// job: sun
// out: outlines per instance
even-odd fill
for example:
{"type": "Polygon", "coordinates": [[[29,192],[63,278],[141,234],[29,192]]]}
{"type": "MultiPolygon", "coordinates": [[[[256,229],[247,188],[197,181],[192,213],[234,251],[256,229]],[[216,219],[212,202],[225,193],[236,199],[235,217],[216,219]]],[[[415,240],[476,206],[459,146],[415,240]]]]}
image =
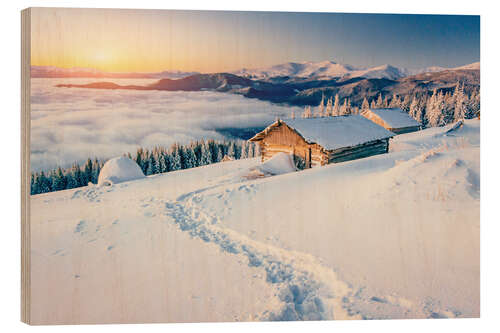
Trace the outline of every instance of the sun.
{"type": "Polygon", "coordinates": [[[93,64],[93,68],[94,67],[102,69],[108,68],[112,65],[113,61],[113,56],[111,52],[107,50],[95,50],[90,56],[89,62],[93,64]]]}

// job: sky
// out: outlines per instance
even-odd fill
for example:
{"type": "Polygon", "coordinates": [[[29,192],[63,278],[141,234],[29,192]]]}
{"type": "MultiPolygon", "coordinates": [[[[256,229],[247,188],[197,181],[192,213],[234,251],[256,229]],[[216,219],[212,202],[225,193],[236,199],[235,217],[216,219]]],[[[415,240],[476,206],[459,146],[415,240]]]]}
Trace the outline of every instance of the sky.
{"type": "Polygon", "coordinates": [[[196,71],[205,73],[229,71],[245,68],[259,68],[292,61],[319,61],[328,60],[360,67],[370,67],[386,64],[409,68],[420,68],[430,66],[455,67],[479,61],[480,53],[480,16],[313,13],[195,11],[92,9],[35,8],[32,12],[32,65],[94,68],[105,71],[122,72],[156,72],[164,70],[196,71]]]}

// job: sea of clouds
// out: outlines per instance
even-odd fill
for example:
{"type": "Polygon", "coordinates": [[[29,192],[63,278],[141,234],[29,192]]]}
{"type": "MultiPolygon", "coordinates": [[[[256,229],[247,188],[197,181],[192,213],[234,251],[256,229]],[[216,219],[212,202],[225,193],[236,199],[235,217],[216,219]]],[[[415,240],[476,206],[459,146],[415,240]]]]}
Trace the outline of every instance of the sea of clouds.
{"type": "MultiPolygon", "coordinates": [[[[68,167],[73,163],[96,157],[104,160],[128,152],[134,153],[138,147],[152,147],[158,145],[170,146],[174,142],[186,143],[198,139],[225,139],[217,130],[225,128],[244,128],[266,126],[277,117],[288,117],[293,109],[296,114],[301,110],[297,108],[277,105],[232,94],[205,91],[197,92],[140,91],[128,90],[108,90],[77,88],[58,88],[54,85],[61,83],[92,83],[96,79],[32,79],[31,95],[31,167],[33,171],[49,169],[58,166],[68,167]]],[[[120,84],[145,84],[154,82],[150,80],[110,79],[110,81],[120,84]]]]}

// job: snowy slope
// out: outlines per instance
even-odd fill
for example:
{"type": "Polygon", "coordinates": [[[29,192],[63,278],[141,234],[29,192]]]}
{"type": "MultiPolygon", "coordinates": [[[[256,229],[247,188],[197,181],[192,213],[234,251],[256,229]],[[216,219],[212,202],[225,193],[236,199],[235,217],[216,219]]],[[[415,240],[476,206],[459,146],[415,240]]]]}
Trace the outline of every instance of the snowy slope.
{"type": "Polygon", "coordinates": [[[258,159],[239,160],[154,176],[106,187],[91,187],[32,196],[32,315],[37,323],[55,321],[59,323],[255,320],[475,317],[479,315],[479,120],[469,120],[463,127],[446,134],[447,127],[401,135],[392,140],[389,154],[297,172],[261,178],[246,177],[262,164],[258,159]]]}

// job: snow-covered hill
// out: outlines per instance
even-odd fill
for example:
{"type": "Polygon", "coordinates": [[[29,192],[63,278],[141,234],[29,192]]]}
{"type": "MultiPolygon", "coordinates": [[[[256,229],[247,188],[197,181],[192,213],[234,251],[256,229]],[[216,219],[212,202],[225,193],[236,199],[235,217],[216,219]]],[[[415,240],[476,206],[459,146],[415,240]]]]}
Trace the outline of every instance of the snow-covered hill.
{"type": "Polygon", "coordinates": [[[265,68],[251,69],[243,68],[232,73],[241,76],[263,80],[275,77],[319,78],[334,78],[338,77],[347,78],[355,78],[359,77],[368,78],[384,78],[394,80],[411,75],[430,72],[437,72],[450,69],[452,70],[459,69],[478,69],[480,63],[476,63],[456,68],[447,68],[436,66],[424,67],[426,68],[412,69],[398,67],[387,64],[379,66],[364,68],[359,68],[346,64],[341,64],[331,61],[312,62],[290,62],[265,68]]]}
{"type": "Polygon", "coordinates": [[[340,77],[356,69],[349,65],[338,64],[332,61],[322,61],[320,62],[291,62],[280,64],[265,68],[253,69],[247,69],[245,68],[235,71],[234,74],[257,79],[265,79],[275,77],[340,77]]]}
{"type": "Polygon", "coordinates": [[[479,120],[467,120],[463,128],[447,133],[451,126],[397,136],[391,143],[390,153],[298,172],[283,167],[283,159],[274,164],[271,173],[256,159],[233,161],[159,175],[104,187],[89,187],[33,196],[31,200],[32,270],[32,320],[36,323],[159,322],[261,320],[477,317],[479,312],[479,120]]]}

